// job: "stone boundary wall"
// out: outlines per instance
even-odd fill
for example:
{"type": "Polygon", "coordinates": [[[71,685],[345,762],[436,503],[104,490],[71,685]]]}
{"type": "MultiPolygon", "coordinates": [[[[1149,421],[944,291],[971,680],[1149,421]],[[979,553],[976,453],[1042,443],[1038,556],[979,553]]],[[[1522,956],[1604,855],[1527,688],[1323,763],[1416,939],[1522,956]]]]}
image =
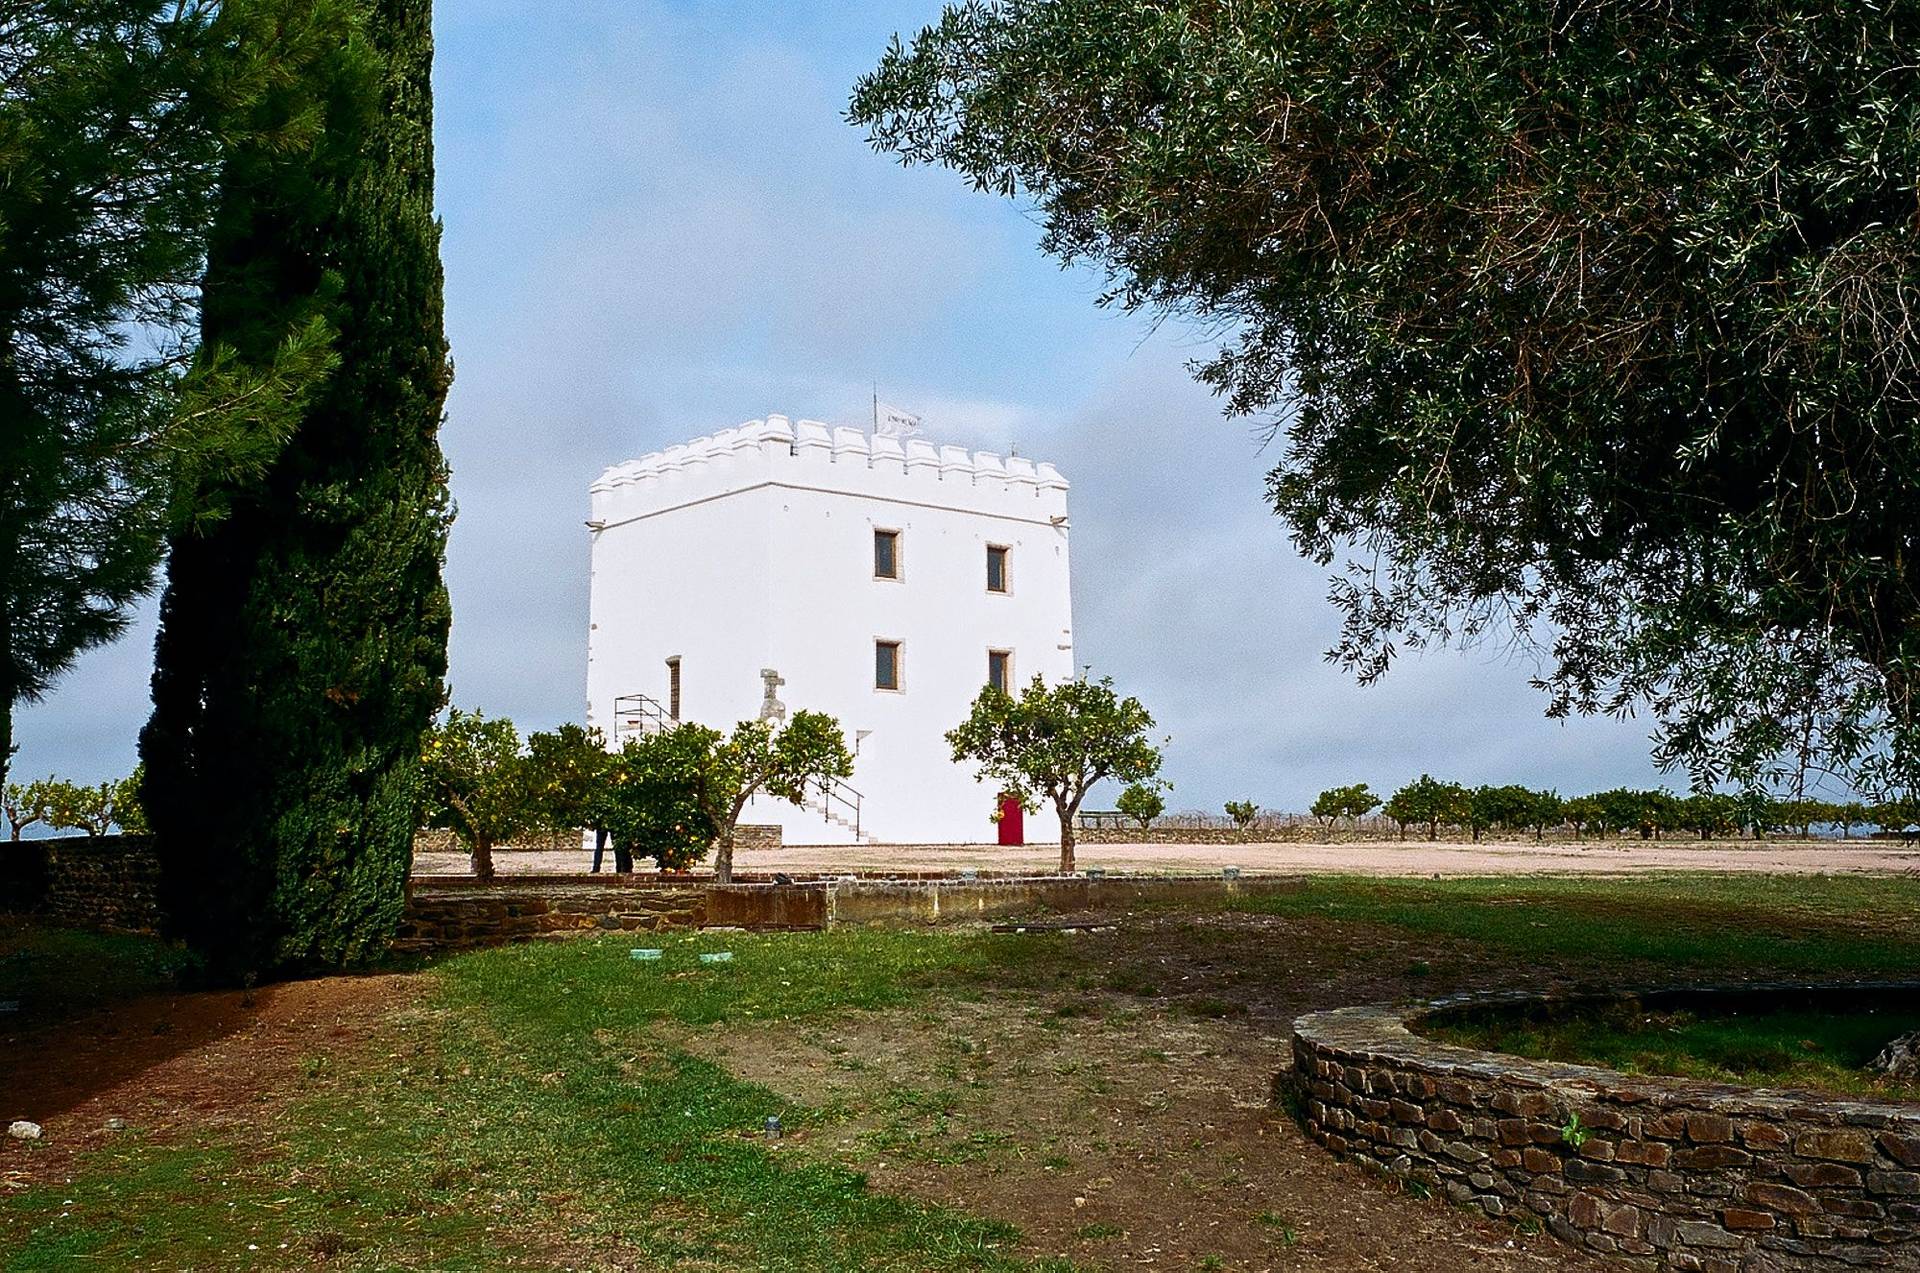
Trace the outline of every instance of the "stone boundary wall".
{"type": "Polygon", "coordinates": [[[698,927],[706,922],[706,889],[669,884],[652,886],[591,883],[525,885],[499,882],[483,886],[468,880],[468,888],[412,888],[392,949],[405,952],[466,949],[537,938],[607,931],[646,931],[698,927]]]}
{"type": "Polygon", "coordinates": [[[1447,1044],[1415,1034],[1409,1026],[1458,1020],[1494,1009],[1535,1012],[1634,1000],[1650,1008],[1779,1006],[1793,998],[1920,1004],[1920,983],[1702,988],[1554,1000],[1535,995],[1463,997],[1414,1008],[1360,1007],[1310,1014],[1293,1026],[1293,1072],[1275,1078],[1298,1089],[1306,1130],[1335,1153],[1433,1188],[1495,1216],[1535,1217],[1569,1243],[1671,1269],[1726,1273],[1874,1268],[1920,1270],[1920,1105],[1855,1101],[1809,1093],[1624,1075],[1597,1067],[1534,1061],[1447,1044]]]}
{"type": "Polygon", "coordinates": [[[499,878],[487,885],[456,877],[420,877],[413,881],[396,949],[412,951],[468,948],[534,938],[616,930],[634,931],[713,926],[769,931],[825,928],[840,925],[927,925],[984,921],[1045,911],[1064,912],[1123,908],[1142,903],[1200,900],[1298,887],[1298,877],[1204,878],[1166,876],[941,878],[913,879],[840,876],[776,883],[737,876],[734,885],[716,886],[707,876],[605,875],[499,878]]]}
{"type": "MultiPolygon", "coordinates": [[[[494,853],[533,852],[580,852],[591,857],[591,841],[584,838],[588,834],[580,830],[526,832],[515,837],[511,843],[495,846],[494,853]]],[[[761,849],[782,847],[782,828],[778,825],[747,824],[736,827],[736,846],[744,848],[761,849]]],[[[466,849],[451,832],[443,829],[425,828],[416,832],[413,841],[414,853],[465,853],[466,849]]]]}
{"type": "MultiPolygon", "coordinates": [[[[1310,833],[1306,828],[1296,827],[1253,826],[1246,828],[1220,827],[1150,827],[1142,830],[1136,823],[1123,826],[1107,826],[1080,828],[1075,831],[1076,843],[1081,845],[1104,844],[1193,844],[1216,845],[1282,843],[1317,837],[1317,828],[1310,833]]],[[[1029,843],[1037,847],[1046,841],[1032,839],[1029,843]]]]}
{"type": "Polygon", "coordinates": [[[56,925],[84,929],[149,933],[158,930],[161,918],[158,900],[159,866],[148,837],[127,835],[88,836],[80,835],[8,842],[4,847],[5,869],[0,871],[0,909],[32,913],[56,925]]]}

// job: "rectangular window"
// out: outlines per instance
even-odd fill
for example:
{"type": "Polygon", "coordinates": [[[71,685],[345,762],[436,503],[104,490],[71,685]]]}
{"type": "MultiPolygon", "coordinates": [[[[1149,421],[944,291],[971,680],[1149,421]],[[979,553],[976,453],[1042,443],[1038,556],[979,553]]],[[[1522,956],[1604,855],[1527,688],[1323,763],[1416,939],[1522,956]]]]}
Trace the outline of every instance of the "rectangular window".
{"type": "Polygon", "coordinates": [[[671,720],[678,722],[681,718],[681,659],[677,656],[667,659],[668,681],[668,713],[671,720]]]}
{"type": "Polygon", "coordinates": [[[1008,592],[1008,548],[990,544],[987,548],[987,588],[990,592],[1003,593],[1008,592]]]}
{"type": "Polygon", "coordinates": [[[1011,651],[989,649],[987,659],[988,685],[1005,693],[1011,693],[1011,651]]]}
{"type": "Polygon", "coordinates": [[[896,641],[882,641],[875,643],[875,689],[897,691],[901,689],[902,660],[900,643],[896,641]]]}
{"type": "Polygon", "coordinates": [[[899,532],[895,530],[876,529],[873,533],[873,574],[876,579],[896,580],[900,578],[899,567],[899,532]]]}

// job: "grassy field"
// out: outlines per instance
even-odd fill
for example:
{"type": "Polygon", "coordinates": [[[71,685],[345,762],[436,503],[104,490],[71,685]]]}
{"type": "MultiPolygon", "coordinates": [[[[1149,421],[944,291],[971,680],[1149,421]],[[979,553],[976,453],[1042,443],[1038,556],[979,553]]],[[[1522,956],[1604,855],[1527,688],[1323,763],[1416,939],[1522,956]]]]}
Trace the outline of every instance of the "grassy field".
{"type": "Polygon", "coordinates": [[[1434,1028],[1435,1038],[1535,1058],[1601,1065],[1623,1071],[1768,1086],[1813,1088],[1879,1099],[1920,1100],[1920,1083],[1894,1081],[1868,1074],[1861,1068],[1892,1038],[1920,1027],[1920,1012],[1887,1012],[1840,1015],[1798,1011],[1713,1015],[1673,1011],[1647,1012],[1618,1007],[1549,1021],[1497,1019],[1434,1028]]]}
{"type": "MultiPolygon", "coordinates": [[[[280,1091],[254,1096],[271,1118],[160,1136],[139,1124],[77,1156],[53,1181],[17,1169],[42,1147],[3,1146],[15,1186],[0,1190],[0,1269],[128,1267],[983,1269],[1095,1268],[1149,1227],[1143,1206],[1057,1217],[1021,1205],[1065,1177],[1112,1182],[1178,1139],[1180,1178],[1149,1183],[1229,1221],[1192,1267],[1376,1268],[1412,1230],[1391,1206],[1369,1221],[1367,1190],[1343,1184],[1318,1201],[1301,1192],[1328,1169],[1311,1146],[1269,1136],[1263,1088],[1293,1013],[1350,1002],[1567,978],[1909,974],[1920,962],[1920,884],[1912,880],[1670,878],[1657,880],[1397,881],[1326,879],[1219,911],[1157,911],[1100,935],[996,935],[976,930],[662,935],[660,963],[630,960],[631,934],[527,945],[443,958],[415,975],[424,991],[361,1050],[314,1049],[280,1091]],[[1232,1062],[1240,1088],[1203,1115],[1215,1130],[1178,1135],[1183,1087],[1232,1062]],[[1233,1118],[1246,1120],[1247,1162],[1207,1174],[1233,1118]],[[1028,1133],[1044,1091],[1048,1118],[1091,1109],[1087,1129],[1028,1133]],[[821,1089],[796,1080],[801,1054],[821,1072],[869,1087],[821,1089]],[[905,1162],[914,1194],[873,1185],[869,1173],[905,1162]],[[705,965],[696,956],[723,948],[733,962],[705,965]]],[[[110,1029],[115,997],[164,989],[178,958],[151,943],[17,927],[0,933],[0,996],[32,1003],[50,1049],[71,1029],[110,1029]]],[[[1468,1220],[1434,1208],[1430,1243],[1475,1241],[1468,1220]]],[[[1513,1257],[1491,1241],[1484,1268],[1513,1257]]]]}
{"type": "Polygon", "coordinates": [[[1920,878],[1737,876],[1672,874],[1607,878],[1573,877],[1493,878],[1423,881],[1320,878],[1304,882],[1298,890],[1236,900],[1235,910],[1272,915],[1315,915],[1467,940],[1532,960],[1578,960],[1608,972],[1618,968],[1666,972],[1764,969],[1815,976],[1920,976],[1920,878]]]}
{"type": "Polygon", "coordinates": [[[513,947],[450,958],[433,971],[438,991],[388,1062],[344,1073],[324,1054],[312,1058],[285,1136],[270,1155],[247,1157],[224,1145],[156,1145],[135,1135],[88,1159],[76,1181],[0,1201],[0,1244],[9,1270],[66,1268],[82,1257],[101,1266],[275,1267],[293,1246],[367,1267],[491,1268],[609,1262],[695,1267],[1008,1269],[1038,1267],[1002,1254],[1014,1235],[1007,1227],[873,1193],[857,1173],[811,1165],[788,1166],[763,1137],[769,1115],[803,1128],[810,1113],[648,1035],[649,1026],[784,1020],[835,1010],[889,1006],[941,982],[1009,971],[1007,938],[862,932],[830,935],[678,935],[656,938],[666,955],[658,965],[632,962],[623,938],[513,947]],[[529,1210],[554,1212],[558,1230],[534,1235],[515,1222],[529,1210]],[[734,963],[704,966],[696,955],[726,947],[734,963]]]}

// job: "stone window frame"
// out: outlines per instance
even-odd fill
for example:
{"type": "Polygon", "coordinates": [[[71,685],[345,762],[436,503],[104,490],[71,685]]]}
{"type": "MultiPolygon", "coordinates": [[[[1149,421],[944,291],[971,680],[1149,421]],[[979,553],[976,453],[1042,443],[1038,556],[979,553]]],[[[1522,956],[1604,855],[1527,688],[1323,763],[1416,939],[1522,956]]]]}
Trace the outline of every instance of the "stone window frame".
{"type": "Polygon", "coordinates": [[[874,638],[874,693],[904,693],[904,641],[897,638],[878,636],[874,638]],[[893,684],[881,684],[879,658],[882,649],[892,649],[891,671],[893,684]]]}
{"type": "Polygon", "coordinates": [[[996,658],[1003,660],[1001,683],[997,687],[1003,692],[1011,695],[1014,691],[1014,651],[1010,648],[990,647],[987,651],[987,685],[995,687],[994,668],[996,658]]]}
{"type": "Polygon", "coordinates": [[[903,529],[896,527],[876,526],[872,527],[874,543],[873,578],[877,581],[904,582],[903,543],[903,529]],[[879,543],[884,538],[891,542],[891,560],[892,574],[881,574],[879,568],[879,543]]]}
{"type": "Polygon", "coordinates": [[[986,591],[993,595],[1011,595],[1011,545],[988,542],[986,546],[986,591]],[[999,554],[1000,587],[993,587],[994,559],[996,553],[999,554]]]}

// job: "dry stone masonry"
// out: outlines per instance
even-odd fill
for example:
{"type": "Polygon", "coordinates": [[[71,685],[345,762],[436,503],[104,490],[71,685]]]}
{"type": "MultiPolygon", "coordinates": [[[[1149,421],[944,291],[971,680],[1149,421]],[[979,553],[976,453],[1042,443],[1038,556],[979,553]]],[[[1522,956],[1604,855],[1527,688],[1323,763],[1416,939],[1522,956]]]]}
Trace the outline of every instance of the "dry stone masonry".
{"type": "MultiPolygon", "coordinates": [[[[1630,1076],[1597,1067],[1531,1061],[1438,1042],[1408,1028],[1501,1006],[1523,1011],[1553,1002],[1536,997],[1503,996],[1440,1001],[1417,1009],[1365,1007],[1311,1014],[1294,1023],[1294,1070],[1275,1081],[1297,1085],[1306,1129],[1331,1150],[1500,1216],[1535,1220],[1569,1243],[1667,1268],[1708,1273],[1861,1269],[1920,1270],[1920,1105],[1842,1100],[1808,1093],[1630,1076]]],[[[1915,1003],[1920,985],[1853,985],[1831,988],[1773,986],[1665,991],[1630,997],[1652,1009],[1713,1004],[1732,1010],[1816,993],[1837,1008],[1882,998],[1915,1003]]],[[[1591,996],[1559,1004],[1586,1005],[1630,996],[1591,996]]]]}

